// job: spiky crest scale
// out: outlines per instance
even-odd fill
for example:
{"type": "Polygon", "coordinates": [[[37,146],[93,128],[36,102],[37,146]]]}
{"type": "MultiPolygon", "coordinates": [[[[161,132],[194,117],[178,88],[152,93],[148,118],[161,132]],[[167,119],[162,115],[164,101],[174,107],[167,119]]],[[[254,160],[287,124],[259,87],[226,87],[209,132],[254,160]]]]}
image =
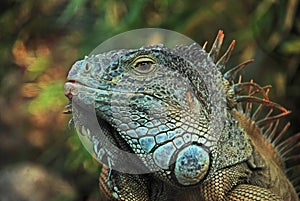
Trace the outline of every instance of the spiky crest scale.
{"type": "MultiPolygon", "coordinates": [[[[246,65],[254,61],[252,59],[242,63],[231,69],[223,74],[223,79],[227,80],[224,85],[229,84],[229,86],[225,86],[225,89],[232,89],[234,93],[234,100],[228,98],[227,100],[236,102],[234,103],[228,103],[228,105],[235,105],[237,112],[248,117],[247,123],[249,128],[255,126],[260,130],[261,136],[271,143],[275,152],[277,152],[280,159],[283,164],[287,163],[291,163],[291,165],[286,171],[299,196],[300,194],[300,172],[295,170],[300,168],[299,160],[300,156],[295,150],[300,149],[300,133],[287,137],[285,136],[290,125],[290,123],[286,123],[281,130],[279,125],[283,117],[287,116],[291,111],[276,103],[269,100],[268,94],[271,86],[269,85],[263,87],[251,80],[248,82],[242,82],[242,76],[240,75],[237,83],[234,82],[237,73],[243,69],[246,65]],[[238,95],[242,92],[244,92],[248,90],[245,95],[238,95]]],[[[217,61],[218,56],[221,48],[224,36],[223,31],[220,29],[209,53],[210,57],[214,60],[219,70],[223,70],[225,67],[229,59],[234,48],[235,43],[234,39],[227,50],[221,58],[217,61]]],[[[207,45],[207,41],[204,45],[204,49],[207,45]]],[[[232,93],[226,93],[231,96],[232,93]]]]}
{"type": "Polygon", "coordinates": [[[225,68],[226,64],[230,58],[231,55],[234,49],[235,44],[235,40],[233,40],[229,46],[229,47],[223,56],[217,61],[216,65],[217,65],[219,69],[223,70],[225,68]]]}
{"type": "MultiPolygon", "coordinates": [[[[253,62],[255,60],[251,59],[249,60],[248,60],[234,67],[228,71],[224,74],[224,78],[228,80],[229,81],[233,81],[235,78],[237,73],[242,70],[245,66],[253,62]]],[[[224,66],[226,64],[225,62],[224,66]]],[[[240,83],[239,81],[238,83],[240,83]]]]}
{"type": "Polygon", "coordinates": [[[218,34],[215,40],[209,53],[210,59],[211,57],[213,61],[216,62],[221,48],[223,41],[224,35],[222,30],[219,30],[218,34]]]}

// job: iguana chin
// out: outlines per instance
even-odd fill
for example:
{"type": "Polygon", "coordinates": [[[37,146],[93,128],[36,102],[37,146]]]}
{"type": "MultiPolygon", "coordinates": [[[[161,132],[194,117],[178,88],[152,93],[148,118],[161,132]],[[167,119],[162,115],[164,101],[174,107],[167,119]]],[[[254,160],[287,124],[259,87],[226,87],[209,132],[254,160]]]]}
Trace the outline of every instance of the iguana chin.
{"type": "MultiPolygon", "coordinates": [[[[89,106],[92,99],[100,126],[108,140],[115,146],[129,153],[136,154],[138,159],[133,162],[150,171],[143,174],[132,174],[117,171],[110,167],[110,163],[118,163],[119,158],[114,158],[108,149],[103,149],[97,145],[102,140],[85,125],[75,124],[82,135],[87,136],[95,154],[103,163],[100,179],[100,189],[106,200],[184,200],[191,201],[206,200],[298,200],[297,192],[285,174],[285,163],[291,147],[296,146],[300,133],[284,140],[288,124],[279,130],[280,120],[290,112],[283,107],[269,100],[268,94],[270,86],[263,87],[252,81],[243,83],[241,79],[234,83],[235,75],[253,60],[247,61],[222,74],[224,68],[233,50],[235,41],[233,41],[224,55],[218,59],[224,35],[220,30],[209,53],[196,44],[171,48],[160,45],[145,46],[138,49],[116,50],[86,58],[75,63],[69,73],[65,87],[65,94],[71,100],[75,98],[89,106]]],[[[66,112],[78,116],[70,104],[66,112]]],[[[132,159],[124,157],[122,162],[132,159]]]]}

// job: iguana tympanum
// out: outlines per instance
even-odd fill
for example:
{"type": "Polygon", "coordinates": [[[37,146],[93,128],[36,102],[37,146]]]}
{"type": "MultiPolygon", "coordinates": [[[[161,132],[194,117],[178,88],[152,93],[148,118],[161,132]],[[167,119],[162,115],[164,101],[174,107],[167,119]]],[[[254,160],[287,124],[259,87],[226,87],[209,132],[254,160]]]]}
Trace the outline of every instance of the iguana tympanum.
{"type": "MultiPolygon", "coordinates": [[[[75,125],[83,137],[87,136],[92,145],[94,154],[103,163],[100,178],[100,189],[106,200],[137,200],[141,201],[164,200],[210,201],[217,200],[298,200],[297,192],[285,172],[285,161],[294,158],[288,154],[290,149],[297,144],[300,133],[291,137],[285,137],[288,125],[284,126],[280,123],[281,118],[290,113],[285,108],[269,100],[268,94],[270,86],[263,87],[252,81],[242,82],[241,76],[237,82],[234,81],[236,74],[253,60],[247,61],[222,74],[226,64],[233,50],[235,41],[232,42],[224,55],[218,59],[224,35],[220,30],[209,52],[196,44],[168,48],[163,45],[144,46],[138,49],[120,49],[88,57],[75,63],[68,74],[68,81],[65,85],[65,94],[71,101],[76,97],[79,102],[89,105],[92,101],[101,130],[110,143],[124,151],[138,156],[131,163],[135,163],[146,170],[144,174],[138,174],[115,170],[110,164],[124,164],[132,159],[126,156],[116,157],[110,152],[109,147],[101,148],[101,138],[83,123],[75,125]]],[[[73,113],[73,118],[80,116],[69,103],[66,113],[73,113]]]]}

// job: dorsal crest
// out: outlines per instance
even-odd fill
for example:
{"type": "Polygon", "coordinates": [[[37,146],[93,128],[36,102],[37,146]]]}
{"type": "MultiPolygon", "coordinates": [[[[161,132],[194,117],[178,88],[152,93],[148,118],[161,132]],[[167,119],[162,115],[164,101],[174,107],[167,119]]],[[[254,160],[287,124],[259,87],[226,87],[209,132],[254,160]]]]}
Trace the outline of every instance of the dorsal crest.
{"type": "MultiPolygon", "coordinates": [[[[232,68],[223,74],[223,81],[227,96],[227,104],[228,108],[234,115],[241,124],[249,130],[258,130],[259,135],[251,135],[252,133],[248,133],[251,139],[259,137],[258,141],[266,140],[271,147],[272,151],[271,155],[278,165],[283,168],[286,168],[286,172],[298,193],[300,192],[299,181],[300,176],[295,169],[299,168],[299,154],[294,150],[299,150],[300,146],[299,140],[300,138],[300,133],[287,137],[287,130],[291,123],[284,123],[283,118],[292,112],[284,107],[270,100],[269,93],[271,87],[270,85],[262,86],[252,80],[243,82],[241,74],[236,81],[235,79],[239,71],[241,71],[247,65],[254,61],[251,59],[232,68]]],[[[233,40],[224,54],[218,59],[219,54],[221,49],[224,36],[223,31],[220,30],[215,40],[209,53],[210,56],[220,71],[224,70],[234,48],[235,41],[233,40]]],[[[204,50],[207,46],[207,42],[204,43],[203,48],[204,50]]]]}

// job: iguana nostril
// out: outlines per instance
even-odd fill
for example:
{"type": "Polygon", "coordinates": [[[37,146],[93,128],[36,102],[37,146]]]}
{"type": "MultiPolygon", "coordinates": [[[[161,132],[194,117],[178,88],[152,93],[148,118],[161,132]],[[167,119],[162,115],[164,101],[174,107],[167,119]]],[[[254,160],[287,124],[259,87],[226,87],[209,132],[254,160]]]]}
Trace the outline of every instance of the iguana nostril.
{"type": "Polygon", "coordinates": [[[86,63],[84,69],[86,73],[90,71],[91,69],[91,65],[88,63],[86,63]]]}

